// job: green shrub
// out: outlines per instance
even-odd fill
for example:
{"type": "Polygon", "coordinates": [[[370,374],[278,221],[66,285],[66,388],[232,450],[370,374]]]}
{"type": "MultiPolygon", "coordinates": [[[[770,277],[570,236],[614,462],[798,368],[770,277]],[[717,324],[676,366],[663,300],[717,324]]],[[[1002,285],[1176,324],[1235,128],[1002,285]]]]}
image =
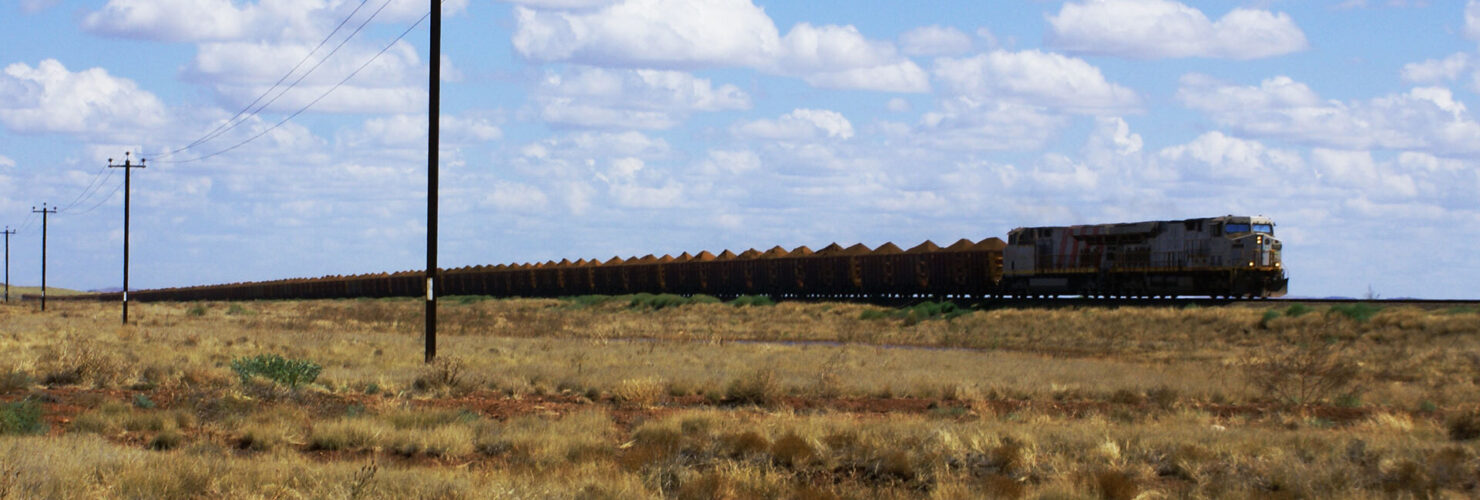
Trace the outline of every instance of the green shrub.
{"type": "Polygon", "coordinates": [[[240,304],[232,303],[228,308],[226,312],[227,315],[248,315],[253,313],[240,304]]]}
{"type": "Polygon", "coordinates": [[[140,393],[134,395],[133,402],[134,406],[143,409],[152,409],[156,407],[156,404],[144,394],[140,393]]]}
{"type": "Polygon", "coordinates": [[[262,354],[254,357],[234,359],[231,363],[232,370],[240,377],[243,384],[247,384],[253,376],[261,376],[277,384],[286,386],[290,388],[296,388],[301,385],[313,382],[321,372],[322,367],[312,361],[287,359],[275,354],[262,354]]]}
{"type": "Polygon", "coordinates": [[[0,405],[0,435],[31,434],[45,434],[49,428],[43,419],[41,406],[33,401],[26,400],[0,405]]]}
{"type": "Polygon", "coordinates": [[[660,294],[640,293],[628,296],[628,307],[632,309],[660,310],[665,308],[682,306],[691,304],[714,303],[720,303],[719,299],[708,295],[698,294],[687,297],[674,294],[660,294]]]}
{"type": "Polygon", "coordinates": [[[1268,328],[1270,322],[1277,319],[1281,316],[1281,312],[1274,310],[1267,310],[1263,314],[1259,323],[1260,328],[1268,328]]]}
{"type": "Polygon", "coordinates": [[[207,311],[206,307],[201,304],[196,304],[188,309],[186,312],[187,315],[199,317],[205,315],[207,311]]]}
{"type": "Polygon", "coordinates": [[[737,307],[762,306],[770,306],[776,303],[767,295],[742,295],[729,302],[730,305],[737,307]]]}
{"type": "Polygon", "coordinates": [[[1339,314],[1358,322],[1366,322],[1381,310],[1380,307],[1365,303],[1355,303],[1351,304],[1334,305],[1330,308],[1328,314],[1339,314]]]}
{"type": "Polygon", "coordinates": [[[1287,308],[1284,312],[1285,315],[1292,318],[1298,317],[1314,310],[1310,307],[1303,304],[1293,304],[1287,308]]]}

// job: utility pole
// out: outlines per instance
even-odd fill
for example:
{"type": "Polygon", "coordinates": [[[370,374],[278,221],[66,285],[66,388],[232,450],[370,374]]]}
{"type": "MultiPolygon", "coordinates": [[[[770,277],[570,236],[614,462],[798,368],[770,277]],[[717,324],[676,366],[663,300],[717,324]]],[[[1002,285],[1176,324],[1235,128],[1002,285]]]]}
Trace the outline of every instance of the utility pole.
{"type": "Polygon", "coordinates": [[[432,363],[436,357],[436,315],[437,311],[435,286],[437,277],[437,248],[439,148],[441,25],[442,21],[441,0],[431,0],[430,50],[429,63],[429,118],[428,141],[428,204],[426,288],[425,363],[432,363]]]}
{"type": "Polygon", "coordinates": [[[33,213],[38,213],[42,214],[43,222],[42,240],[43,246],[41,266],[41,311],[45,312],[46,300],[46,260],[47,226],[48,215],[57,213],[57,209],[54,208],[48,209],[44,202],[42,208],[38,211],[33,205],[33,213]]]}
{"type": "Polygon", "coordinates": [[[121,165],[113,163],[113,159],[109,157],[109,168],[123,168],[125,172],[124,239],[123,262],[122,318],[122,324],[128,325],[129,260],[130,197],[131,186],[130,177],[131,170],[137,168],[145,168],[146,159],[141,158],[140,164],[131,164],[130,153],[125,151],[125,162],[121,165]]]}
{"type": "Polygon", "coordinates": [[[4,302],[8,303],[9,301],[8,295],[9,289],[9,275],[8,271],[9,257],[9,240],[11,235],[16,234],[15,230],[6,227],[3,233],[5,237],[4,250],[5,250],[4,267],[5,282],[4,295],[4,302]]]}

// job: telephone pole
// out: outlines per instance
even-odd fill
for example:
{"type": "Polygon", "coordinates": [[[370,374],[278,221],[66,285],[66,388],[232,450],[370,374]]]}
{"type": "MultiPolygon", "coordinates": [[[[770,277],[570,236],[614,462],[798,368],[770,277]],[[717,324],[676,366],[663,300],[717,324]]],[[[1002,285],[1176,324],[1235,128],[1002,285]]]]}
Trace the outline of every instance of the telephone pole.
{"type": "Polygon", "coordinates": [[[125,151],[125,162],[121,165],[113,163],[113,159],[109,157],[109,168],[123,168],[125,172],[124,239],[123,266],[122,315],[122,324],[128,325],[129,259],[130,198],[131,187],[130,176],[131,170],[137,168],[145,168],[146,159],[141,158],[140,164],[131,164],[130,153],[125,151]]]}
{"type": "Polygon", "coordinates": [[[441,26],[442,22],[441,0],[431,0],[430,50],[429,63],[429,118],[428,141],[428,205],[426,291],[425,362],[432,363],[436,357],[436,314],[437,310],[435,286],[437,275],[437,246],[439,146],[441,26]]]}
{"type": "Polygon", "coordinates": [[[4,293],[4,302],[8,303],[9,301],[8,295],[9,289],[9,275],[8,271],[9,257],[9,240],[11,235],[16,234],[15,230],[14,230],[7,227],[3,232],[5,238],[4,248],[5,252],[4,265],[5,284],[4,293]]]}
{"type": "Polygon", "coordinates": [[[41,266],[41,311],[45,312],[46,300],[46,260],[47,226],[48,215],[57,213],[57,209],[53,208],[48,209],[44,202],[42,208],[38,210],[33,205],[33,213],[38,213],[42,214],[43,222],[42,240],[43,246],[41,266]]]}

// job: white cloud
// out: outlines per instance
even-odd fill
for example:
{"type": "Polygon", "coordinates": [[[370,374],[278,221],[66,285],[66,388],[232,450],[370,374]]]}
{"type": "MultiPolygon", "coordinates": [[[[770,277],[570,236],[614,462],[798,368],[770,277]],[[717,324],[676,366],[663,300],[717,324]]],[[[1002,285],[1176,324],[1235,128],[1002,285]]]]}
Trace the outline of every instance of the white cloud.
{"type": "Polygon", "coordinates": [[[513,39],[514,48],[526,58],[541,61],[562,61],[644,67],[690,67],[729,64],[752,66],[764,64],[779,47],[779,35],[774,25],[764,11],[747,0],[709,0],[701,2],[684,2],[672,0],[630,0],[608,5],[598,10],[577,12],[537,10],[521,6],[514,8],[517,27],[513,39]]]}
{"type": "Polygon", "coordinates": [[[1480,0],[1469,0],[1466,5],[1464,13],[1464,36],[1468,39],[1476,41],[1480,41],[1480,0]]]}
{"type": "Polygon", "coordinates": [[[762,161],[756,153],[748,150],[712,150],[708,152],[708,157],[698,166],[698,170],[702,173],[714,175],[719,174],[733,175],[759,171],[762,167],[762,161]]]}
{"type": "Polygon", "coordinates": [[[1257,141],[1231,137],[1217,131],[1203,133],[1187,144],[1166,147],[1157,153],[1157,159],[1175,169],[1183,178],[1217,181],[1237,180],[1245,182],[1260,181],[1260,185],[1291,183],[1297,173],[1304,170],[1304,161],[1298,153],[1287,150],[1271,149],[1257,141]]]}
{"type": "Polygon", "coordinates": [[[952,150],[983,151],[1020,151],[1041,149],[1057,131],[1068,123],[1064,116],[1045,112],[1040,108],[1006,100],[982,102],[968,98],[952,98],[941,101],[941,110],[925,113],[914,130],[913,141],[923,146],[952,150]]]}
{"type": "Polygon", "coordinates": [[[855,133],[852,124],[842,115],[834,111],[798,108],[773,120],[758,120],[738,123],[731,129],[737,136],[782,141],[807,141],[819,139],[851,139],[855,133]]]}
{"type": "Polygon", "coordinates": [[[60,61],[47,58],[34,67],[21,63],[10,64],[0,75],[0,122],[12,131],[26,133],[51,132],[64,133],[123,134],[127,131],[159,127],[166,122],[166,109],[155,95],[141,89],[131,80],[111,76],[101,67],[71,73],[60,61]]]}
{"type": "MultiPolygon", "coordinates": [[[[339,141],[345,148],[372,148],[377,147],[406,148],[424,151],[427,144],[427,115],[401,114],[367,119],[360,129],[343,134],[339,141]]],[[[440,116],[439,138],[444,148],[500,140],[502,136],[502,130],[487,119],[445,114],[440,116]]]]}
{"type": "MultiPolygon", "coordinates": [[[[359,3],[327,0],[261,0],[257,2],[242,2],[230,0],[110,0],[101,9],[90,12],[81,19],[84,30],[103,35],[138,39],[183,42],[260,40],[320,40],[354,11],[354,16],[347,25],[351,28],[358,26],[378,9],[377,22],[401,23],[418,19],[428,11],[426,2],[415,0],[393,0],[381,10],[379,1],[355,11],[359,3]]],[[[443,15],[452,15],[466,9],[468,0],[447,0],[442,3],[443,15]]]]}
{"type": "Polygon", "coordinates": [[[1190,74],[1183,76],[1177,98],[1189,107],[1206,113],[1216,122],[1245,134],[1262,137],[1275,137],[1313,146],[1352,150],[1383,149],[1423,151],[1441,155],[1480,155],[1480,125],[1471,118],[1464,104],[1454,100],[1448,89],[1421,86],[1402,94],[1383,96],[1364,101],[1343,102],[1322,99],[1306,85],[1283,76],[1266,79],[1258,87],[1227,84],[1203,75],[1190,74]]]}
{"type": "Polygon", "coordinates": [[[1443,59],[1430,59],[1420,62],[1405,64],[1401,71],[1402,80],[1411,83],[1433,85],[1456,80],[1465,72],[1471,68],[1470,57],[1467,53],[1455,53],[1443,59]]]}
{"type": "MultiPolygon", "coordinates": [[[[246,105],[265,93],[313,49],[313,45],[299,42],[228,42],[199,44],[196,56],[184,70],[184,77],[192,81],[209,84],[234,107],[246,105]]],[[[406,113],[425,107],[425,67],[415,47],[402,40],[375,59],[353,78],[315,105],[315,111],[338,112],[373,112],[406,113]]],[[[269,94],[259,105],[269,104],[268,111],[293,112],[316,99],[374,57],[379,48],[351,43],[308,76],[303,76],[325,55],[322,51],[269,94]],[[301,77],[301,83],[290,88],[301,77]]]]}
{"type": "Polygon", "coordinates": [[[967,58],[938,58],[932,72],[944,88],[943,93],[978,101],[1005,100],[1074,113],[1099,114],[1132,111],[1140,105],[1135,92],[1128,88],[1108,82],[1098,68],[1081,59],[1035,50],[1012,52],[999,50],[967,58]]]}
{"type": "Polygon", "coordinates": [[[1089,0],[1064,4],[1056,15],[1049,15],[1048,45],[1074,52],[1146,59],[1193,57],[1252,59],[1276,56],[1304,50],[1308,45],[1304,34],[1287,14],[1247,8],[1236,8],[1217,21],[1211,21],[1203,12],[1178,2],[1167,0],[1089,0]]]}
{"type": "Polygon", "coordinates": [[[16,162],[12,159],[3,155],[0,155],[0,167],[16,167],[16,162]]]}
{"type": "Polygon", "coordinates": [[[912,108],[909,102],[903,98],[895,97],[887,101],[886,107],[889,111],[898,113],[903,112],[907,112],[912,108]]]}
{"type": "Polygon", "coordinates": [[[516,51],[527,59],[546,62],[565,61],[605,67],[648,68],[749,67],[776,74],[798,77],[817,87],[907,92],[923,92],[930,88],[924,70],[900,55],[891,43],[865,39],[853,26],[798,24],[783,37],[768,15],[749,0],[628,0],[591,10],[543,10],[519,6],[514,9],[517,25],[513,40],[516,51]]]}
{"type": "Polygon", "coordinates": [[[971,36],[953,27],[934,25],[912,29],[900,35],[900,42],[901,50],[906,54],[912,56],[934,56],[957,55],[969,52],[973,47],[973,42],[971,36]]]}
{"type": "Polygon", "coordinates": [[[611,70],[589,67],[579,67],[562,74],[550,73],[544,78],[535,94],[541,117],[545,122],[591,127],[636,128],[660,129],[673,127],[692,112],[748,109],[751,105],[748,95],[733,85],[714,86],[709,80],[697,78],[685,72],[652,70],[611,70]]]}

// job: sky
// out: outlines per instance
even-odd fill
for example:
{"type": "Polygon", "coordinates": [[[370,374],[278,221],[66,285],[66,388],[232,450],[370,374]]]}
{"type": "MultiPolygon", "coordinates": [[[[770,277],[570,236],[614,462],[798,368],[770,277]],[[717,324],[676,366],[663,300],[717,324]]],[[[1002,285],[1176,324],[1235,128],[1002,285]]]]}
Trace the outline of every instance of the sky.
{"type": "MultiPolygon", "coordinates": [[[[1480,298],[1480,115],[1480,2],[1400,0],[1264,1],[1080,0],[947,0],[920,2],[860,0],[448,0],[443,3],[439,259],[441,267],[756,248],[953,241],[1003,236],[1014,227],[1165,220],[1233,214],[1270,216],[1282,241],[1292,296],[1480,298]]],[[[420,269],[425,264],[429,2],[406,0],[4,0],[0,16],[0,224],[19,230],[10,240],[11,283],[40,283],[41,203],[61,209],[48,218],[48,285],[96,290],[122,286],[123,172],[105,167],[128,152],[148,165],[132,171],[131,289],[420,269]]]]}

